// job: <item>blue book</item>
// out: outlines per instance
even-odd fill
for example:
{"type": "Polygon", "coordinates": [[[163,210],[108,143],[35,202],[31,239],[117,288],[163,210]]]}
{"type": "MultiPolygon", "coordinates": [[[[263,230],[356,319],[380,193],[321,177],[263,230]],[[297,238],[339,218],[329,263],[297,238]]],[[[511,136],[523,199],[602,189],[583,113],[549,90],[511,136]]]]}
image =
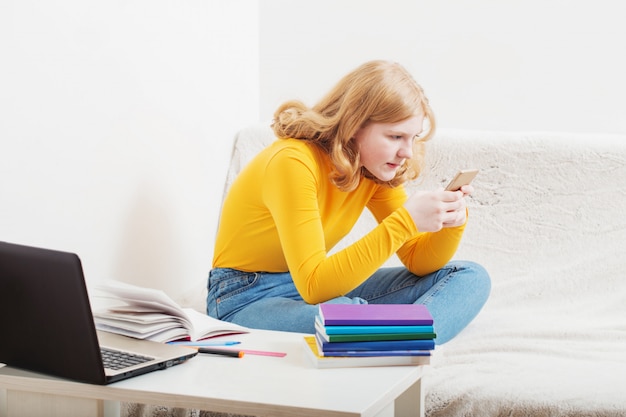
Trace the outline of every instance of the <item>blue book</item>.
{"type": "Polygon", "coordinates": [[[306,354],[317,368],[335,368],[358,367],[383,366],[398,366],[403,365],[416,366],[429,364],[431,356],[428,354],[420,354],[404,356],[385,355],[377,356],[361,356],[361,353],[345,356],[345,353],[339,353],[344,356],[330,356],[321,351],[318,347],[314,336],[305,336],[304,339],[306,354]]]}
{"type": "Polygon", "coordinates": [[[323,356],[348,357],[376,357],[399,356],[431,356],[431,350],[387,350],[383,351],[323,351],[323,356]]]}
{"type": "Polygon", "coordinates": [[[317,342],[323,352],[332,351],[364,351],[403,350],[433,350],[435,347],[434,339],[399,340],[395,341],[374,341],[352,342],[328,342],[324,340],[317,333],[316,336],[317,342]]]}

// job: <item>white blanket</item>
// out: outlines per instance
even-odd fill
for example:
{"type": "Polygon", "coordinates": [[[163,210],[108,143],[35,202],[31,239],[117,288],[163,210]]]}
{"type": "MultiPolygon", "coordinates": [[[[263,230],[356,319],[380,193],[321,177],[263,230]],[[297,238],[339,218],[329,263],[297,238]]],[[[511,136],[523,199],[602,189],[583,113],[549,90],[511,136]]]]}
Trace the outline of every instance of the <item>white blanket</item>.
{"type": "Polygon", "coordinates": [[[456,168],[477,167],[482,170],[475,182],[476,192],[470,201],[470,219],[457,258],[471,259],[484,265],[492,275],[493,288],[490,300],[474,322],[455,339],[438,349],[425,380],[427,416],[626,416],[626,204],[626,138],[618,136],[533,133],[508,134],[480,132],[442,131],[432,143],[433,182],[445,172],[449,174],[456,168]]]}

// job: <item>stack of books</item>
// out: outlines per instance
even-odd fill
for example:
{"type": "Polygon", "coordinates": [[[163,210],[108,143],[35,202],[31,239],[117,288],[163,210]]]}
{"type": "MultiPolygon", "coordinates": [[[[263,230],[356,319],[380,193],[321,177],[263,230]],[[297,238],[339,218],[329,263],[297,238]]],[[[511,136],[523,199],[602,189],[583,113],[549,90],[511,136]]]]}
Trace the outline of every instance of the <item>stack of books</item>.
{"type": "Polygon", "coordinates": [[[417,304],[320,304],[315,324],[316,332],[314,336],[305,336],[307,351],[317,367],[383,366],[400,365],[422,365],[429,364],[431,354],[435,347],[434,339],[436,335],[433,326],[433,319],[426,306],[417,304]]]}

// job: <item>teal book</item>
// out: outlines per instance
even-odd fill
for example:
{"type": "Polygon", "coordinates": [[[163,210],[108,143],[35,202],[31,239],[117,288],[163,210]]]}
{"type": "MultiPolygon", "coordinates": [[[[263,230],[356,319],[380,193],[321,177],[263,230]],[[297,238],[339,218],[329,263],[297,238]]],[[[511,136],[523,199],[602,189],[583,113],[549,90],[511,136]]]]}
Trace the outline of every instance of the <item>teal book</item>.
{"type": "Polygon", "coordinates": [[[316,321],[315,325],[316,331],[322,339],[328,342],[341,342],[364,341],[387,340],[404,340],[427,339],[434,339],[437,335],[433,332],[392,333],[378,333],[338,334],[327,334],[325,328],[316,321]]]}
{"type": "Polygon", "coordinates": [[[319,333],[321,338],[325,341],[330,342],[348,342],[371,341],[380,341],[403,340],[414,340],[433,339],[436,337],[436,333],[391,334],[358,334],[352,335],[348,334],[330,335],[319,333]]]}
{"type": "Polygon", "coordinates": [[[326,335],[345,334],[387,334],[391,333],[400,334],[430,333],[434,333],[434,327],[431,325],[419,325],[415,326],[405,325],[396,326],[388,325],[376,326],[378,325],[367,326],[363,325],[353,326],[348,325],[344,326],[341,325],[325,326],[321,323],[321,320],[318,315],[316,318],[316,325],[323,327],[326,335]]]}

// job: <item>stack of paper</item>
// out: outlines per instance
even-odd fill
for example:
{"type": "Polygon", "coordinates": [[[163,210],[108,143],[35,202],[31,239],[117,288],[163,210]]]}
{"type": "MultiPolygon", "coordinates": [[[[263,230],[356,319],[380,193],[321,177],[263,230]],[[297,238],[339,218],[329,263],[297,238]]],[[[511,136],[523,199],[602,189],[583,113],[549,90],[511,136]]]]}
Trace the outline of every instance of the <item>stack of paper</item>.
{"type": "Polygon", "coordinates": [[[137,338],[163,342],[167,342],[179,340],[189,340],[194,341],[227,334],[244,333],[248,332],[247,328],[214,318],[190,308],[182,308],[161,290],[136,286],[116,281],[109,281],[92,288],[100,294],[91,297],[108,299],[108,306],[94,311],[94,319],[97,329],[137,338]]]}

